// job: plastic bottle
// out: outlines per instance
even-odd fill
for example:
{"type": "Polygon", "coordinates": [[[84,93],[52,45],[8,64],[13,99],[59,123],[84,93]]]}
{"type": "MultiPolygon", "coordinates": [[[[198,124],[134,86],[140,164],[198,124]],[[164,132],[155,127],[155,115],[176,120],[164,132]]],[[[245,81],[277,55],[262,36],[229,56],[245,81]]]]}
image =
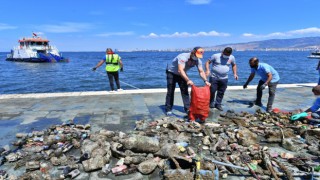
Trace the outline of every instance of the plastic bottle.
{"type": "Polygon", "coordinates": [[[196,169],[196,175],[195,179],[198,180],[202,179],[201,178],[200,172],[201,166],[200,158],[201,160],[200,156],[197,155],[195,159],[196,169]]]}
{"type": "Polygon", "coordinates": [[[135,167],[131,167],[123,170],[115,173],[115,176],[124,175],[130,174],[136,172],[137,171],[137,167],[133,166],[135,167]]]}
{"type": "Polygon", "coordinates": [[[82,141],[83,140],[87,138],[87,134],[85,133],[84,132],[81,136],[82,141]]]}
{"type": "Polygon", "coordinates": [[[46,163],[40,163],[40,171],[44,174],[48,173],[50,168],[48,164],[46,163]]]}
{"type": "Polygon", "coordinates": [[[187,147],[188,145],[188,143],[186,142],[177,142],[176,145],[178,146],[187,147]]]}
{"type": "Polygon", "coordinates": [[[215,174],[214,178],[215,176],[215,180],[219,180],[219,171],[217,167],[216,168],[214,171],[214,176],[215,174]]]}
{"type": "Polygon", "coordinates": [[[122,166],[118,166],[111,169],[112,173],[114,173],[114,174],[118,172],[125,171],[123,170],[127,169],[127,166],[125,165],[120,165],[122,166]]]}
{"type": "Polygon", "coordinates": [[[319,165],[315,167],[314,166],[314,171],[315,171],[319,172],[320,170],[320,165],[319,165]]]}
{"type": "Polygon", "coordinates": [[[178,142],[176,143],[175,143],[178,148],[180,151],[180,152],[184,152],[187,150],[184,148],[188,146],[188,143],[184,142],[178,142]]]}

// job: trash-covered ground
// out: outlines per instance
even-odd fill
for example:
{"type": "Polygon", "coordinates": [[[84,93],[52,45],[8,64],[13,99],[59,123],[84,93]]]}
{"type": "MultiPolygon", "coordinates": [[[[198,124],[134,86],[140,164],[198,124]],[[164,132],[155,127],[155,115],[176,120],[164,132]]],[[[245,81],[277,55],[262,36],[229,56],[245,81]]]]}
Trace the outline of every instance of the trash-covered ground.
{"type": "Polygon", "coordinates": [[[90,132],[90,124],[75,124],[71,121],[60,125],[55,125],[41,131],[36,131],[29,133],[16,133],[16,141],[0,149],[1,157],[0,175],[2,179],[108,179],[215,179],[229,179],[233,178],[252,179],[310,179],[318,177],[320,169],[319,156],[320,152],[319,147],[320,130],[317,121],[305,119],[293,121],[289,120],[293,112],[286,112],[276,111],[268,113],[257,110],[254,115],[247,112],[236,113],[232,111],[220,114],[218,122],[190,122],[172,117],[168,117],[151,122],[143,121],[137,121],[135,130],[130,133],[121,132],[104,129],[97,132],[90,132]]]}

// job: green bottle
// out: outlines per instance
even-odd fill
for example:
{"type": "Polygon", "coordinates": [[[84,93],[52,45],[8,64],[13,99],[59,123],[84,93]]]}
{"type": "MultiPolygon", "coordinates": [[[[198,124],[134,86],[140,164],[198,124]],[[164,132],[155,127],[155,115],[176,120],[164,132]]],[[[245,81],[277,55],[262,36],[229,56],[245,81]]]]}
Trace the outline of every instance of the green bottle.
{"type": "Polygon", "coordinates": [[[319,172],[320,170],[320,165],[319,165],[315,167],[314,166],[314,171],[315,171],[319,172]]]}

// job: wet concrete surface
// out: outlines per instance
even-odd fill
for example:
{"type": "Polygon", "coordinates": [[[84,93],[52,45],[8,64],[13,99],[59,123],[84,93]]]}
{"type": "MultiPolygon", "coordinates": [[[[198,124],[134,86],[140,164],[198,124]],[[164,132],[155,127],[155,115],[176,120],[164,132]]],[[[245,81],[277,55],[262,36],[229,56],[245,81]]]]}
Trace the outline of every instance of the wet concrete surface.
{"type": "MultiPolygon", "coordinates": [[[[66,121],[71,120],[78,124],[85,124],[90,123],[92,127],[92,131],[96,131],[104,128],[106,129],[127,132],[134,130],[135,122],[139,120],[151,121],[165,117],[164,107],[166,91],[165,89],[157,89],[153,90],[126,90],[116,93],[98,92],[63,93],[4,95],[0,95],[0,146],[3,146],[14,140],[16,132],[21,132],[28,133],[37,130],[42,130],[54,124],[60,124],[66,121]]],[[[294,85],[279,85],[277,91],[274,106],[283,110],[290,111],[298,109],[307,109],[315,99],[310,89],[317,84],[298,84],[294,85]]],[[[255,86],[250,86],[245,90],[238,86],[229,86],[225,94],[222,107],[226,111],[231,109],[237,112],[245,111],[253,113],[260,108],[265,110],[269,91],[265,90],[262,101],[263,107],[254,106],[252,103],[255,99],[256,93],[255,86]]],[[[177,89],[175,95],[175,100],[173,110],[174,115],[178,118],[184,118],[185,114],[179,90],[177,89]]],[[[210,114],[206,121],[217,121],[221,112],[216,109],[210,109],[210,114]]]]}

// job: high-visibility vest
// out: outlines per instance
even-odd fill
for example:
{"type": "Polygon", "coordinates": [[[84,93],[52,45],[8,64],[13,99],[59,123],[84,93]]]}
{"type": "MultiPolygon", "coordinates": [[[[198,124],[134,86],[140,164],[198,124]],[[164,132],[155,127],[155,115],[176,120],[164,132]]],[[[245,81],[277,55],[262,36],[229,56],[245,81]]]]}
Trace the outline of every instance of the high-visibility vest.
{"type": "Polygon", "coordinates": [[[119,65],[120,57],[118,54],[107,54],[106,57],[106,71],[109,72],[115,72],[119,70],[120,68],[120,63],[119,65]]]}

